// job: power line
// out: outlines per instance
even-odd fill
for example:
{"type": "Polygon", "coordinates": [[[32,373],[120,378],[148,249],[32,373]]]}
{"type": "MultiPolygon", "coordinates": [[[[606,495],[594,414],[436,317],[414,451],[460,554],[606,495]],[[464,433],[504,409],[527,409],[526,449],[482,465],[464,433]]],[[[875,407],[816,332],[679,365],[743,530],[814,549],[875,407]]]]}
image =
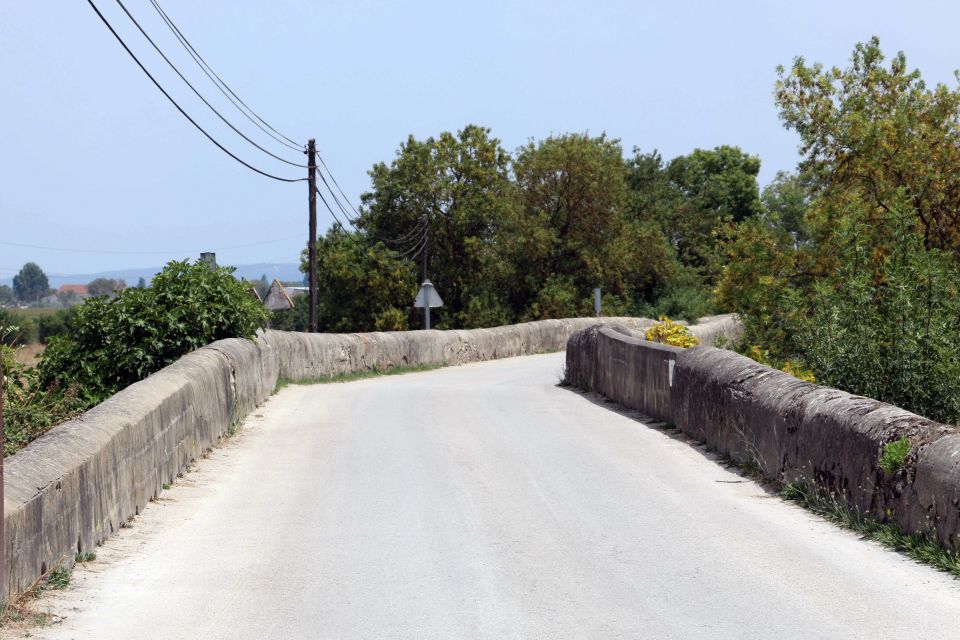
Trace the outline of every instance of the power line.
{"type": "Polygon", "coordinates": [[[416,226],[413,227],[410,231],[396,239],[389,242],[396,244],[401,244],[405,243],[411,239],[418,231],[422,231],[424,227],[424,221],[421,219],[416,226]]]}
{"type": "Polygon", "coordinates": [[[134,251],[112,250],[103,250],[47,246],[4,241],[0,241],[0,245],[41,250],[78,253],[112,255],[157,255],[180,254],[190,254],[202,251],[222,251],[254,247],[302,237],[300,233],[291,236],[253,243],[221,247],[198,249],[162,250],[147,251],[141,250],[134,251]]]}
{"type": "Polygon", "coordinates": [[[315,188],[315,192],[328,211],[342,230],[346,233],[351,233],[342,223],[337,215],[331,207],[318,188],[315,188]]]}
{"type": "Polygon", "coordinates": [[[329,184],[324,176],[322,171],[317,170],[317,174],[320,178],[338,208],[348,221],[352,227],[356,228],[356,221],[352,219],[346,211],[344,207],[337,197],[335,192],[331,188],[329,184]]]}
{"type": "Polygon", "coordinates": [[[306,181],[306,178],[293,179],[280,177],[266,172],[253,166],[235,155],[214,138],[194,120],[187,113],[169,94],[139,60],[96,6],[92,0],[87,0],[92,9],[129,55],[153,83],[187,120],[222,151],[241,164],[253,171],[264,176],[278,181],[290,183],[306,181]]]}
{"type": "Polygon", "coordinates": [[[418,255],[423,251],[427,243],[427,229],[425,225],[422,230],[423,234],[422,236],[413,247],[405,253],[399,256],[400,258],[404,259],[415,260],[418,255]]]}
{"type": "MultiPolygon", "coordinates": [[[[338,208],[349,223],[356,230],[360,230],[356,224],[360,217],[359,212],[350,204],[348,199],[321,157],[317,154],[318,158],[322,165],[344,199],[358,216],[356,220],[352,219],[340,201],[322,172],[318,168],[317,173],[338,208]]],[[[418,232],[418,226],[415,227],[398,238],[386,238],[368,229],[363,229],[363,232],[378,240],[383,242],[388,245],[402,245],[411,239],[418,232]]],[[[321,200],[337,221],[341,228],[345,231],[347,230],[332,210],[326,200],[321,195],[321,200]]]]}
{"type": "MultiPolygon", "coordinates": [[[[388,244],[404,244],[402,243],[408,241],[419,231],[423,231],[425,236],[425,226],[422,222],[411,231],[407,233],[402,241],[385,239],[378,235],[368,230],[354,230],[362,233],[366,233],[372,237],[388,244]]],[[[340,218],[320,191],[319,189],[315,189],[318,196],[325,207],[342,231],[349,233],[351,232],[343,223],[340,218]]],[[[408,247],[405,252],[401,249],[388,247],[388,249],[394,252],[399,258],[405,258],[414,250],[418,248],[422,251],[422,246],[423,238],[417,238],[411,247],[408,247]]],[[[413,257],[419,254],[418,250],[413,257]]]]}
{"type": "Polygon", "coordinates": [[[321,164],[328,174],[340,193],[359,219],[360,215],[358,210],[354,207],[350,200],[343,191],[339,184],[336,180],[332,173],[327,166],[322,156],[318,153],[318,158],[321,164]]]}
{"type": "Polygon", "coordinates": [[[170,67],[205,105],[236,133],[249,143],[261,151],[274,158],[289,165],[301,168],[308,168],[306,164],[293,162],[273,153],[245,135],[224,116],[204,97],[163,52],[126,7],[121,0],[116,0],[117,3],[147,40],[170,67]]]}
{"type": "Polygon", "coordinates": [[[299,144],[274,128],[249,107],[220,77],[196,50],[162,8],[156,0],[151,0],[151,3],[164,21],[190,55],[211,81],[228,99],[239,111],[265,133],[278,142],[297,151],[303,151],[303,146],[299,144]],[[267,127],[258,124],[257,120],[267,127]],[[280,136],[278,139],[274,133],[280,136]],[[251,118],[250,113],[256,120],[251,118]]]}

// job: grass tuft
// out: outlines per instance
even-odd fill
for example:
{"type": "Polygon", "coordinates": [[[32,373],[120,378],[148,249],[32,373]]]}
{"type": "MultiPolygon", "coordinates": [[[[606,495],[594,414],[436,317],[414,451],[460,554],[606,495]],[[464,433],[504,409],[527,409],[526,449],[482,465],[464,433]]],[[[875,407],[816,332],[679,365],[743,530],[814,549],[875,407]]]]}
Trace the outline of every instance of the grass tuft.
{"type": "Polygon", "coordinates": [[[844,528],[850,529],[891,549],[902,553],[915,560],[951,574],[960,579],[960,552],[944,548],[936,541],[926,536],[907,533],[895,524],[880,522],[849,507],[834,495],[818,489],[812,488],[803,483],[788,483],[781,489],[781,496],[785,499],[796,502],[831,522],[844,528]]]}
{"type": "Polygon", "coordinates": [[[883,452],[879,460],[879,467],[888,473],[893,473],[902,468],[910,451],[910,440],[905,436],[896,441],[886,443],[883,447],[883,452]]]}
{"type": "Polygon", "coordinates": [[[440,364],[423,364],[418,365],[382,368],[377,367],[367,370],[343,373],[328,377],[315,379],[295,380],[283,378],[277,381],[276,392],[290,385],[306,385],[349,382],[359,380],[383,376],[400,375],[434,370],[447,366],[440,364]]]}

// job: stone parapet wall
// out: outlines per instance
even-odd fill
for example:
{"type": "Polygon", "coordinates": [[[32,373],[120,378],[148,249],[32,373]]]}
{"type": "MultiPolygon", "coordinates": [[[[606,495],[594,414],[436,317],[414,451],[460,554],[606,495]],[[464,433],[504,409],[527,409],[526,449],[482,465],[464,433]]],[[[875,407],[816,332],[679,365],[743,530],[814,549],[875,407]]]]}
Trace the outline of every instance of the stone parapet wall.
{"type": "MultiPolygon", "coordinates": [[[[448,365],[562,350],[571,333],[601,322],[595,318],[540,321],[489,329],[348,334],[312,334],[266,331],[254,341],[238,339],[222,340],[188,354],[173,364],[127,388],[77,418],[59,425],[5,461],[4,519],[6,528],[7,594],[16,594],[28,588],[47,570],[59,564],[71,564],[77,552],[89,552],[141,510],[198,457],[275,391],[279,379],[307,380],[378,368],[432,364],[448,365]]],[[[650,319],[606,318],[634,331],[651,326],[650,319]]]]}
{"type": "MultiPolygon", "coordinates": [[[[738,462],[756,465],[767,478],[782,482],[802,481],[814,483],[851,507],[878,520],[893,521],[908,532],[932,536],[948,548],[960,546],[960,434],[955,427],[942,425],[886,403],[803,381],[730,351],[704,346],[678,350],[628,336],[613,327],[593,327],[573,335],[567,347],[567,379],[570,384],[599,393],[653,417],[673,424],[679,430],[738,462]],[[905,437],[910,440],[910,452],[901,470],[885,472],[879,464],[885,445],[905,437]]],[[[715,327],[710,329],[714,337],[728,333],[715,327]]]]}

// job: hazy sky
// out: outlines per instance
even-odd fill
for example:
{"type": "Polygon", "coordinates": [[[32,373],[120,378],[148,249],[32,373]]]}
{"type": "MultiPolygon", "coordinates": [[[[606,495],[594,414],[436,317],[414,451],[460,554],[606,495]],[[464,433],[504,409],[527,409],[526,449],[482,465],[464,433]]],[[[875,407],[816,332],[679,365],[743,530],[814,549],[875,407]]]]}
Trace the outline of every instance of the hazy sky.
{"type": "MultiPolygon", "coordinates": [[[[722,144],[734,144],[762,158],[761,184],[796,164],[796,137],[781,127],[771,96],[776,64],[789,64],[796,54],[829,64],[845,64],[855,43],[877,33],[887,53],[902,49],[927,80],[954,83],[953,70],[960,67],[960,2],[875,1],[575,2],[551,0],[470,3],[273,0],[196,1],[162,0],[161,4],[219,75],[273,126],[299,141],[314,137],[335,175],[353,201],[369,186],[367,171],[376,161],[389,160],[409,133],[422,138],[473,123],[489,126],[511,151],[531,138],[572,131],[605,132],[622,140],[625,151],[659,149],[666,158],[722,144]]],[[[197,132],[156,90],[82,0],[3,0],[0,4],[0,176],[0,241],[84,250],[72,252],[0,246],[0,277],[7,277],[27,260],[37,260],[49,273],[79,273],[156,265],[215,249],[221,263],[296,262],[307,228],[307,189],[304,183],[283,184],[258,176],[231,160],[197,132]]],[[[230,149],[260,168],[285,176],[300,177],[306,171],[280,164],[253,148],[220,123],[163,63],[112,0],[94,0],[139,56],[184,107],[230,149]]],[[[146,0],[124,0],[132,13],[202,92],[251,137],[265,146],[272,142],[235,112],[192,63],[146,0]]],[[[273,144],[272,151],[301,162],[295,153],[273,144]]],[[[320,232],[332,222],[321,209],[320,232]]]]}

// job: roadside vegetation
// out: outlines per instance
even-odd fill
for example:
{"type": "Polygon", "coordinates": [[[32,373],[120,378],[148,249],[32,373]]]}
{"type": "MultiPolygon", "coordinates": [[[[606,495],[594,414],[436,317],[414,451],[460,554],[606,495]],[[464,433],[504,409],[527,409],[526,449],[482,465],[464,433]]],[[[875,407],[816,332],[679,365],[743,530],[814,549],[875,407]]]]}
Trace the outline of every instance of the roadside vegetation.
{"type": "Polygon", "coordinates": [[[649,328],[645,333],[645,338],[648,340],[682,348],[687,348],[699,345],[699,339],[692,334],[688,327],[675,322],[664,316],[661,316],[658,323],[649,328]]]}
{"type": "Polygon", "coordinates": [[[377,367],[367,370],[337,374],[329,377],[304,380],[292,380],[284,378],[277,381],[276,392],[290,385],[308,385],[334,383],[341,383],[384,376],[390,376],[429,371],[441,368],[447,365],[437,364],[420,364],[422,365],[403,366],[382,368],[377,367]]]}
{"type": "Polygon", "coordinates": [[[943,547],[936,541],[925,536],[907,533],[894,523],[878,521],[851,508],[842,500],[821,489],[802,483],[791,483],[782,487],[780,494],[784,499],[795,502],[831,522],[875,541],[888,548],[906,555],[914,560],[934,567],[951,574],[960,580],[960,551],[943,547]]]}
{"type": "Polygon", "coordinates": [[[955,86],[926,86],[918,71],[910,69],[902,52],[886,62],[876,39],[856,46],[849,66],[831,68],[797,59],[791,68],[781,69],[774,96],[785,126],[800,135],[803,158],[796,176],[784,177],[768,191],[780,204],[736,229],[729,239],[727,264],[717,286],[719,305],[739,312],[746,323],[746,345],[757,345],[773,362],[791,361],[810,372],[820,383],[895,404],[938,421],[956,424],[960,415],[960,299],[960,214],[960,90],[955,86]]]}
{"type": "Polygon", "coordinates": [[[234,278],[230,268],[211,269],[206,263],[170,262],[148,287],[125,289],[114,296],[94,298],[74,308],[65,319],[68,330],[51,337],[38,368],[31,367],[16,361],[16,345],[22,342],[10,338],[23,332],[15,323],[15,316],[7,311],[0,318],[0,355],[3,365],[5,455],[12,454],[53,426],[76,415],[125,387],[164,367],[190,351],[221,338],[236,337],[253,338],[257,330],[265,326],[270,314],[249,295],[246,285],[234,278]]]}
{"type": "MultiPolygon", "coordinates": [[[[416,329],[421,318],[409,305],[422,276],[420,261],[408,259],[421,249],[425,226],[430,226],[429,273],[446,304],[433,312],[434,327],[467,328],[591,313],[593,287],[602,287],[605,315],[665,316],[690,321],[717,311],[740,313],[746,325],[745,340],[732,348],[798,377],[886,401],[943,422],[957,423],[960,411],[960,221],[960,90],[956,85],[928,86],[900,52],[887,60],[876,38],[856,45],[847,66],[829,67],[800,58],[778,70],[773,97],[784,127],[799,134],[801,161],[793,172],[782,172],[761,191],[756,180],[761,160],[733,145],[697,150],[668,160],[655,151],[634,149],[627,156],[615,138],[574,133],[532,141],[510,154],[488,129],[474,126],[424,139],[408,138],[390,162],[374,165],[354,232],[333,226],[319,244],[320,326],[327,331],[416,329]]],[[[276,328],[301,329],[307,324],[304,305],[273,317],[276,328]]]]}

